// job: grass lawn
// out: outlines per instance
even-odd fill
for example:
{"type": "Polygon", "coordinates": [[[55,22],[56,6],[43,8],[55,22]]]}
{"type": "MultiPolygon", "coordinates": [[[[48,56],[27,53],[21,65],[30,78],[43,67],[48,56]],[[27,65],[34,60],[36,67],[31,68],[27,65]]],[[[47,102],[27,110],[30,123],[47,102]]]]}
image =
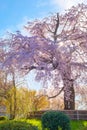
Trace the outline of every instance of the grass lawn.
{"type": "MultiPolygon", "coordinates": [[[[87,130],[87,121],[71,121],[71,130],[87,130]]],[[[33,119],[29,119],[25,120],[27,119],[23,119],[21,120],[17,120],[16,121],[20,122],[18,121],[25,122],[28,124],[28,123],[34,125],[32,126],[37,126],[38,128],[38,130],[42,130],[41,123],[41,121],[39,120],[33,119]]],[[[10,122],[14,122],[12,121],[0,121],[0,125],[2,125],[2,123],[10,122]]],[[[1,130],[1,129],[0,128],[0,130],[1,130]]],[[[15,121],[15,120],[14,120],[14,121],[15,121]]]]}
{"type": "Polygon", "coordinates": [[[87,130],[87,121],[71,121],[71,130],[87,130]]]}

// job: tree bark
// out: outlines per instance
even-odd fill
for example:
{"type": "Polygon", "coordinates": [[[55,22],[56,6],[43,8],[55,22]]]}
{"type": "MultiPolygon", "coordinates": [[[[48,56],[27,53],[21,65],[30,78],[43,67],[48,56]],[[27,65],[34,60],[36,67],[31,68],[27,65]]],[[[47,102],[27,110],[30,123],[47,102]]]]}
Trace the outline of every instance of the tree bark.
{"type": "Polygon", "coordinates": [[[75,81],[71,78],[71,68],[70,64],[65,64],[65,67],[63,72],[62,73],[62,77],[64,88],[64,109],[67,110],[75,110],[75,94],[73,82],[75,81]]]}
{"type": "Polygon", "coordinates": [[[12,98],[10,96],[10,102],[9,100],[10,108],[9,106],[10,110],[10,119],[14,118],[13,117],[12,106],[12,98]]]}
{"type": "Polygon", "coordinates": [[[13,116],[13,120],[15,118],[16,114],[16,110],[17,106],[15,105],[17,105],[16,96],[16,91],[15,78],[15,74],[13,72],[13,81],[14,93],[14,105],[13,116]]]}
{"type": "Polygon", "coordinates": [[[72,80],[70,81],[64,81],[64,109],[67,110],[75,110],[75,93],[73,85],[73,81],[72,80]]]}

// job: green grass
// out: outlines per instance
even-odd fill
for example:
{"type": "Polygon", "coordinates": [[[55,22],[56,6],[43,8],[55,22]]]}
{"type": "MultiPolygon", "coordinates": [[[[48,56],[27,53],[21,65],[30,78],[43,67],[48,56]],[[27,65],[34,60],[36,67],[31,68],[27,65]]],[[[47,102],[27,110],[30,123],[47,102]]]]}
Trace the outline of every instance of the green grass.
{"type": "MultiPolygon", "coordinates": [[[[21,120],[7,121],[0,121],[0,127],[4,122],[6,125],[6,122],[10,122],[11,123],[15,121],[18,122],[19,125],[21,121],[22,122],[22,126],[24,121],[25,125],[32,124],[30,125],[38,127],[38,130],[42,130],[41,123],[41,121],[37,119],[26,119],[28,120],[24,119],[21,119],[21,120]]],[[[71,121],[71,130],[87,130],[87,121],[71,121]]],[[[0,129],[0,130],[4,130],[5,129],[0,129]]],[[[27,130],[29,129],[24,129],[27,130]]],[[[6,130],[7,130],[7,129],[6,128],[6,130]]],[[[9,128],[9,130],[10,130],[10,129],[9,128]]],[[[13,129],[12,128],[12,130],[13,130],[13,129]]],[[[19,129],[18,128],[18,130],[19,130],[19,129]]]]}
{"type": "Polygon", "coordinates": [[[71,121],[71,130],[87,130],[87,121],[71,121]]]}

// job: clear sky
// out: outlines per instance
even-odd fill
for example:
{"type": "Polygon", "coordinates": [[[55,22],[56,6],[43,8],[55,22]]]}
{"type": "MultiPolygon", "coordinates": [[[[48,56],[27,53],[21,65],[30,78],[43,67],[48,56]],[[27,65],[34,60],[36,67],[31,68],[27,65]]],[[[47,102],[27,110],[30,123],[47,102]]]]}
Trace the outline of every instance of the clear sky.
{"type": "Polygon", "coordinates": [[[87,3],[87,0],[0,0],[0,34],[5,33],[3,32],[7,30],[9,31],[21,29],[22,25],[26,23],[27,23],[28,20],[32,20],[32,19],[44,17],[48,15],[50,14],[48,13],[60,12],[66,9],[66,8],[70,8],[71,6],[76,4],[80,2],[80,3],[84,2],[82,3],[87,3]]]}
{"type": "Polygon", "coordinates": [[[51,12],[56,12],[54,11],[59,10],[59,6],[58,8],[55,7],[55,3],[52,2],[52,0],[0,0],[0,33],[4,32],[2,31],[10,30],[8,31],[13,30],[20,29],[21,26],[26,23],[29,18],[30,20],[33,19],[46,16],[48,14],[51,12]]]}
{"type": "MultiPolygon", "coordinates": [[[[36,19],[44,17],[50,14],[50,13],[59,12],[59,13],[65,10],[66,9],[70,8],[71,6],[76,5],[83,2],[83,3],[87,4],[87,0],[0,0],[0,36],[5,35],[3,34],[7,31],[11,31],[22,30],[22,26],[27,23],[28,20],[32,20],[38,18],[36,19]]],[[[34,82],[32,77],[30,77],[31,81],[29,81],[31,85],[32,86],[33,86],[32,82],[34,82]]],[[[37,84],[34,84],[34,86],[37,86],[37,84]]]]}

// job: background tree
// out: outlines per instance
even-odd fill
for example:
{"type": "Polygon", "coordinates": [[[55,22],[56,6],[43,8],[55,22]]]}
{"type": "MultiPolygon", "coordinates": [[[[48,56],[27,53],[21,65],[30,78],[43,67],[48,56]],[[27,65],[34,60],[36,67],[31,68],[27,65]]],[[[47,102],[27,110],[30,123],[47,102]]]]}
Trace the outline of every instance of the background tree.
{"type": "Polygon", "coordinates": [[[87,6],[83,4],[79,4],[77,7],[73,7],[63,15],[56,14],[41,20],[37,20],[27,23],[29,24],[24,27],[29,31],[29,37],[27,36],[23,36],[18,30],[17,34],[11,34],[9,39],[5,40],[10,46],[6,61],[4,65],[9,67],[11,63],[12,64],[16,66],[15,67],[22,71],[23,70],[27,73],[30,71],[35,69],[37,73],[36,74],[36,80],[43,80],[46,84],[47,87],[47,82],[49,79],[49,83],[53,78],[54,87],[58,90],[59,90],[56,95],[60,94],[60,92],[64,91],[64,109],[75,109],[75,97],[74,84],[79,77],[80,80],[80,77],[84,75],[85,78],[87,67],[87,23],[87,16],[86,18],[87,10],[87,6]],[[60,89],[60,84],[62,80],[63,87],[61,88],[60,89]]]}
{"type": "Polygon", "coordinates": [[[58,93],[58,96],[56,95],[57,91],[54,87],[51,87],[47,89],[47,94],[50,104],[49,109],[54,110],[60,110],[64,109],[64,103],[63,96],[63,92],[61,92],[60,96],[58,93]]]}
{"type": "Polygon", "coordinates": [[[46,110],[49,109],[50,105],[50,101],[49,101],[47,96],[43,94],[43,91],[39,90],[40,91],[36,92],[34,97],[33,104],[34,111],[46,110]]]}
{"type": "Polygon", "coordinates": [[[47,109],[49,106],[49,102],[47,98],[48,97],[42,96],[44,97],[37,96],[37,91],[33,90],[30,90],[26,88],[22,87],[23,88],[19,88],[17,92],[17,113],[19,113],[19,115],[23,115],[24,113],[24,116],[27,116],[28,112],[36,111],[41,110],[47,109]]]}
{"type": "Polygon", "coordinates": [[[76,88],[76,109],[84,110],[87,109],[87,86],[82,86],[78,88],[76,88]]]}

